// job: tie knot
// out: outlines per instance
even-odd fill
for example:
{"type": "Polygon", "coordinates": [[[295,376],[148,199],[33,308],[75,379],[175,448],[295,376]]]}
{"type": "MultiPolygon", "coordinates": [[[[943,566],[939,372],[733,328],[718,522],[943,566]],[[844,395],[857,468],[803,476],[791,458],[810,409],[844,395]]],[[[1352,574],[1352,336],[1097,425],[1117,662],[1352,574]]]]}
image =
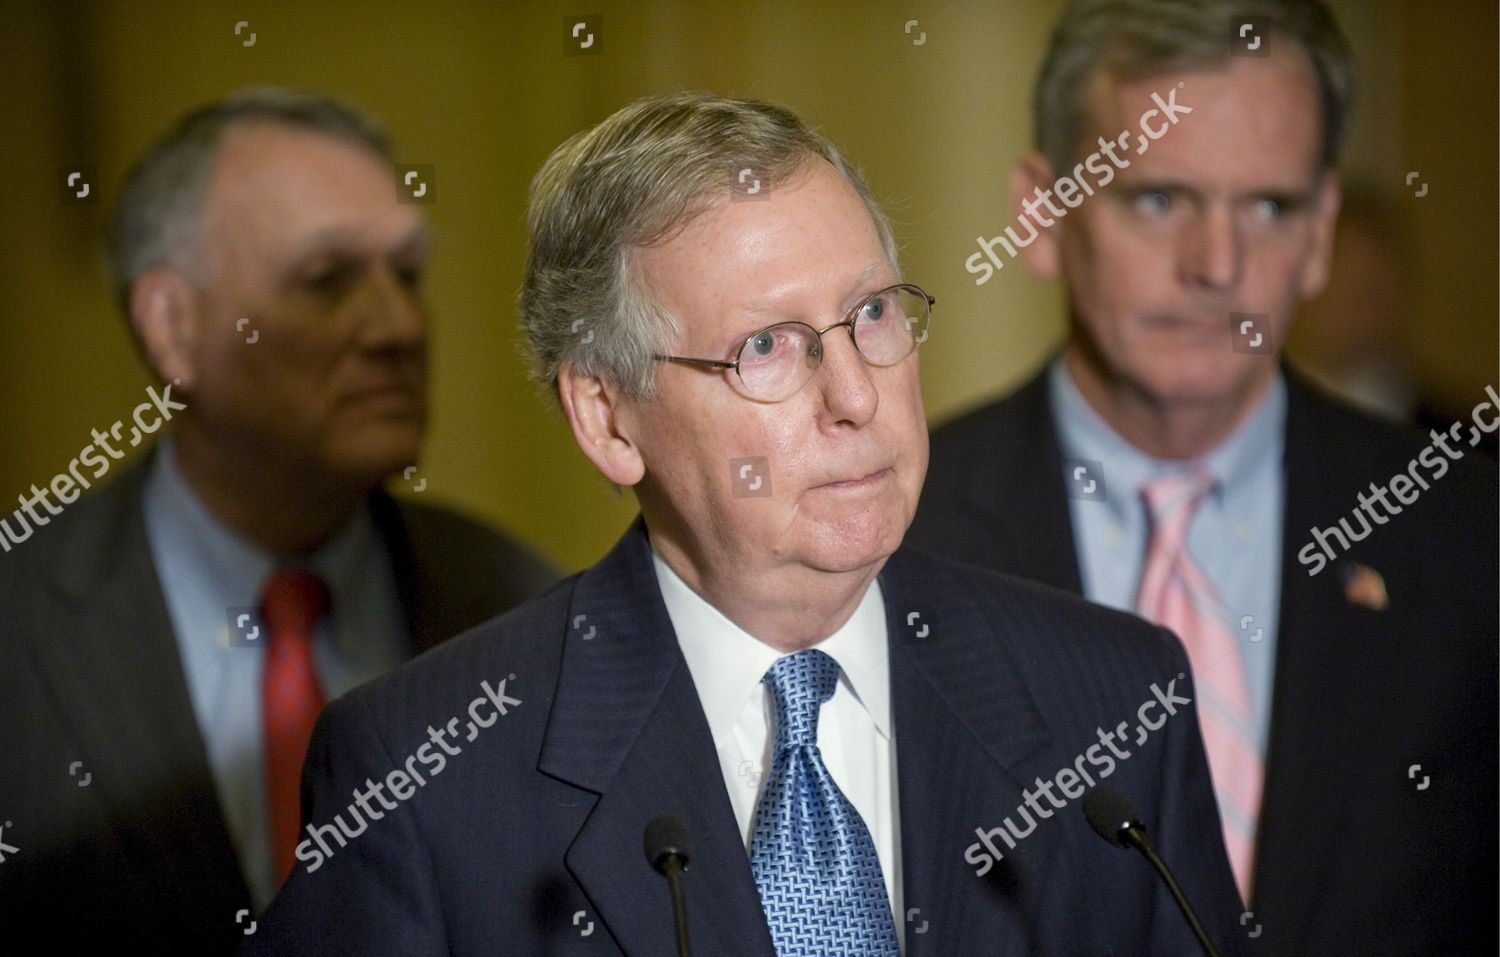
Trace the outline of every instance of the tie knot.
{"type": "Polygon", "coordinates": [[[778,722],[776,734],[776,750],[816,744],[820,708],[834,693],[840,671],[838,663],[825,653],[815,650],[807,650],[776,660],[761,681],[770,685],[778,707],[778,722]]]}
{"type": "Polygon", "coordinates": [[[1195,470],[1166,473],[1143,484],[1140,489],[1153,525],[1157,531],[1176,525],[1184,528],[1200,503],[1214,485],[1215,479],[1209,472],[1195,470]]]}
{"type": "Polygon", "coordinates": [[[262,593],[261,617],[273,636],[290,632],[309,634],[313,628],[327,613],[329,604],[329,590],[322,578],[304,569],[289,569],[277,572],[268,580],[262,593]]]}

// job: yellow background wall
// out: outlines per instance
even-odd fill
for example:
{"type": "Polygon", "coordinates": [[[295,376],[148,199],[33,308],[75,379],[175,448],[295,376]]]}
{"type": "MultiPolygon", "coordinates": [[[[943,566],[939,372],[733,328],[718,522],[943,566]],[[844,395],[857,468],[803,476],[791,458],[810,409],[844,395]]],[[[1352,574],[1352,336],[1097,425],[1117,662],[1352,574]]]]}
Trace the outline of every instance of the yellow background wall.
{"type": "MultiPolygon", "coordinates": [[[[925,397],[932,422],[1012,387],[1042,361],[1063,335],[1061,297],[1014,265],[978,288],[962,267],[980,235],[995,235],[1007,221],[1008,170],[1030,141],[1029,88],[1060,2],[827,2],[720,3],[591,1],[586,8],[603,16],[598,56],[563,56],[565,22],[574,4],[386,1],[0,2],[0,504],[56,473],[89,439],[89,430],[129,414],[149,380],[108,297],[99,253],[103,219],[131,159],[186,109],[245,84],[274,83],[327,92],[359,104],[385,119],[404,161],[435,164],[437,252],[427,288],[435,319],[432,353],[433,420],[422,470],[432,499],[450,502],[515,532],[572,568],[597,558],[635,513],[630,496],[616,498],[575,448],[559,415],[528,381],[517,344],[514,298],[524,259],[525,188],[533,172],[558,142],[642,94],[686,87],[778,100],[820,127],[858,163],[897,221],[906,275],[938,296],[937,326],[922,355],[925,397]],[[62,171],[85,162],[97,169],[99,205],[64,205],[58,189],[62,171]]],[[[1472,405],[1495,376],[1497,349],[1496,7],[1483,2],[1445,4],[1441,16],[1417,0],[1372,4],[1346,0],[1335,5],[1365,73],[1345,171],[1389,191],[1410,215],[1419,261],[1411,263],[1421,326],[1413,357],[1425,388],[1458,410],[1472,405]],[[1408,170],[1419,170],[1429,195],[1417,200],[1402,182],[1408,170]]]]}

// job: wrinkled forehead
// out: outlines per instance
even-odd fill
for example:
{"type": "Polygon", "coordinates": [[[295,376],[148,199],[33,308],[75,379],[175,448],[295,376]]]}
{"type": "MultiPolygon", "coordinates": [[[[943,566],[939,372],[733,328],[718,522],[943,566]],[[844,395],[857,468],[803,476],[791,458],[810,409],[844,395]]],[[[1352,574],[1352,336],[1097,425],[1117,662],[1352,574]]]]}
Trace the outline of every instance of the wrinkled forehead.
{"type": "Polygon", "coordinates": [[[830,304],[850,308],[858,297],[897,280],[896,268],[888,261],[874,218],[852,185],[833,167],[823,163],[797,179],[779,183],[763,201],[717,200],[666,239],[634,249],[631,261],[647,285],[646,290],[673,314],[686,342],[727,332],[747,335],[753,328],[790,320],[821,326],[843,319],[843,314],[830,314],[830,304]]]}
{"type": "Polygon", "coordinates": [[[1323,115],[1316,73],[1307,52],[1294,44],[1282,44],[1266,57],[1231,57],[1190,61],[1154,69],[1095,69],[1082,91],[1076,149],[1078,160],[1099,149],[1099,137],[1117,142],[1122,133],[1130,134],[1120,151],[1133,165],[1121,174],[1128,177],[1153,173],[1166,166],[1183,170],[1196,169],[1207,177],[1226,164],[1242,167],[1240,179],[1296,180],[1308,181],[1321,171],[1323,115]],[[1153,127],[1168,130],[1141,152],[1143,121],[1148,118],[1153,127]]]}

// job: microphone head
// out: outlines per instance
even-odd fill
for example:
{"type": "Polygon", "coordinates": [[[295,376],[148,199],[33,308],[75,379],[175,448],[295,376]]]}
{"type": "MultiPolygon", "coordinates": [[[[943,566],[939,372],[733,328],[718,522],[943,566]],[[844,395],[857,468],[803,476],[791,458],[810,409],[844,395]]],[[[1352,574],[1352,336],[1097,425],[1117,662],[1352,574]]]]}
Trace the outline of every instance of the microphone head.
{"type": "Polygon", "coordinates": [[[1115,790],[1101,785],[1090,790],[1084,797],[1082,805],[1085,816],[1093,830],[1113,846],[1124,848],[1130,846],[1121,835],[1129,829],[1141,827],[1133,807],[1128,799],[1115,790]]]}
{"type": "Polygon", "coordinates": [[[678,858],[681,866],[685,871],[690,859],[690,846],[686,827],[677,817],[670,815],[661,815],[652,819],[647,825],[644,832],[644,849],[648,861],[654,869],[665,874],[664,866],[667,860],[674,856],[678,858]]]}

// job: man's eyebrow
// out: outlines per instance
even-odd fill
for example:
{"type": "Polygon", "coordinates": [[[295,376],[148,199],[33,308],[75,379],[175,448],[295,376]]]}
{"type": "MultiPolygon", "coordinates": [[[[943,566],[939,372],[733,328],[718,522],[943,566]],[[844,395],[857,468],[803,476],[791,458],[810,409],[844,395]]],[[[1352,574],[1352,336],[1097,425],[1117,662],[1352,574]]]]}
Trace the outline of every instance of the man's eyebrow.
{"type": "Polygon", "coordinates": [[[1122,191],[1135,192],[1177,192],[1200,193],[1198,188],[1180,180],[1152,177],[1132,177],[1122,173],[1116,180],[1118,186],[1122,191]]]}
{"type": "Polygon", "coordinates": [[[885,274],[895,277],[892,281],[899,281],[900,273],[896,264],[888,261],[882,256],[881,258],[870,262],[860,274],[856,282],[856,292],[862,287],[867,285],[878,276],[885,274]]]}
{"type": "MultiPolygon", "coordinates": [[[[1187,194],[1196,197],[1205,195],[1204,189],[1180,180],[1153,178],[1133,178],[1122,174],[1116,182],[1119,189],[1127,193],[1143,193],[1154,192],[1187,194]]],[[[1271,198],[1286,202],[1307,202],[1316,192],[1317,184],[1276,184],[1266,183],[1235,192],[1234,198],[1238,200],[1249,198],[1271,198]]]]}
{"type": "MultiPolygon", "coordinates": [[[[862,297],[876,291],[868,288],[876,277],[884,273],[898,275],[894,266],[883,258],[872,261],[857,275],[847,291],[841,298],[847,308],[851,308],[862,297]]],[[[777,316],[776,322],[789,321],[780,311],[778,306],[757,301],[753,303],[739,307],[738,311],[747,318],[771,314],[773,318],[777,316]]],[[[749,329],[750,323],[744,323],[748,331],[736,334],[736,343],[765,325],[759,325],[749,329]]]]}
{"type": "MultiPolygon", "coordinates": [[[[286,258],[286,264],[289,269],[313,254],[330,253],[363,259],[368,254],[363,240],[367,234],[365,230],[342,226],[333,226],[311,234],[296,243],[286,258]]],[[[394,245],[393,250],[402,252],[410,250],[420,252],[426,251],[431,246],[431,230],[426,222],[418,222],[394,245]]]]}

